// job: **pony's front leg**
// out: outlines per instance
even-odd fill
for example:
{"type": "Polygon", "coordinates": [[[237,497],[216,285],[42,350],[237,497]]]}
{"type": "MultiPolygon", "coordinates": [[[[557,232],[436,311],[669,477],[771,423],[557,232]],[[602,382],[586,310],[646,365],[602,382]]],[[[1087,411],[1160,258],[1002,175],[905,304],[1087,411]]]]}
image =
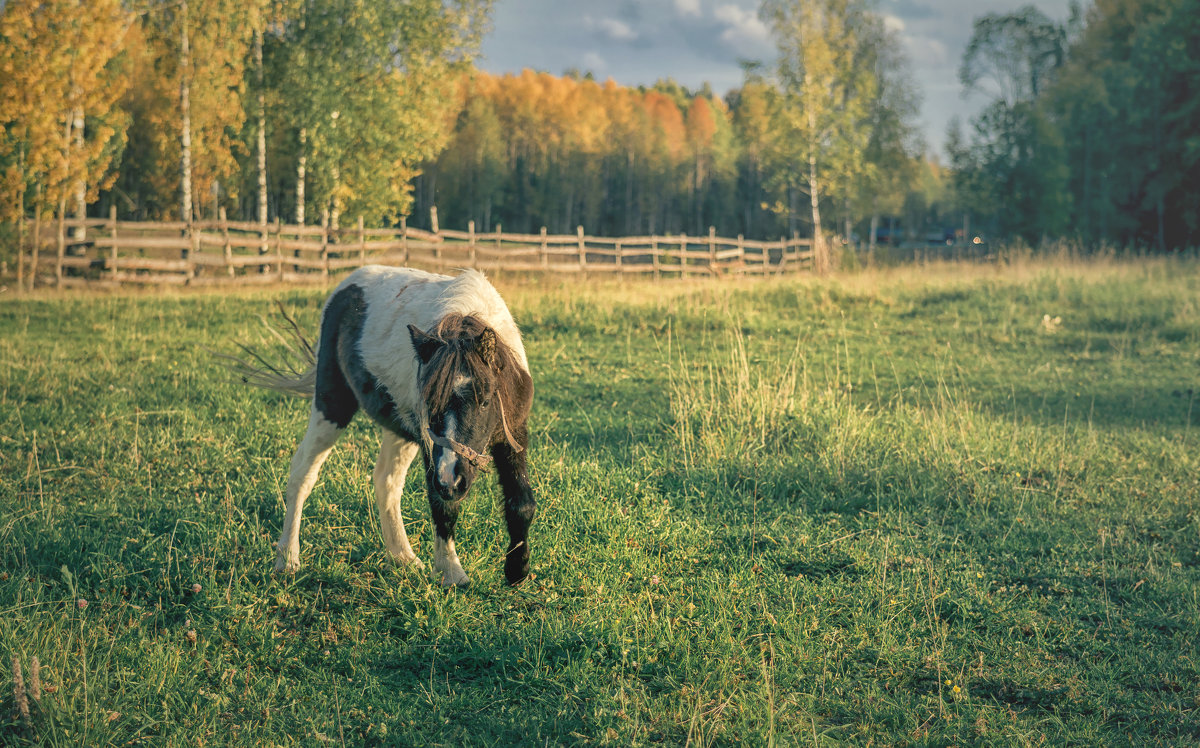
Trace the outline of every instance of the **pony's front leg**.
{"type": "Polygon", "coordinates": [[[381,433],[381,448],[374,474],[374,482],[381,529],[389,555],[397,563],[420,570],[424,567],[413,551],[407,535],[401,511],[401,497],[408,469],[419,450],[418,444],[401,439],[385,428],[381,433]]]}
{"type": "Polygon", "coordinates": [[[517,585],[529,575],[530,548],[528,534],[536,509],[536,502],[529,484],[525,451],[515,451],[507,442],[493,447],[492,453],[504,499],[505,514],[510,540],[505,560],[505,576],[509,585],[517,585]]]}
{"type": "Polygon", "coordinates": [[[311,413],[309,423],[303,440],[292,458],[286,495],[286,512],[282,531],[277,546],[277,556],[274,571],[293,573],[299,568],[299,531],[304,502],[314,487],[321,467],[343,430],[334,423],[328,420],[314,407],[311,413]]]}
{"type": "Polygon", "coordinates": [[[463,586],[470,583],[470,579],[463,569],[456,552],[454,537],[455,528],[461,506],[461,500],[450,502],[444,501],[435,485],[434,470],[430,466],[428,457],[426,454],[426,484],[435,533],[434,544],[434,568],[441,576],[440,582],[443,587],[463,586]]]}

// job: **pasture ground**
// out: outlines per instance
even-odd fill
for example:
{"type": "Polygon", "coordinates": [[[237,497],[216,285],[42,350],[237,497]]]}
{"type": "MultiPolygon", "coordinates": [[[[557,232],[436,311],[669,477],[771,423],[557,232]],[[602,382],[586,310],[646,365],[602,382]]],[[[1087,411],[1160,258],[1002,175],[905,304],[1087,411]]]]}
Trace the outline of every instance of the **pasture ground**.
{"type": "MultiPolygon", "coordinates": [[[[492,480],[478,482],[461,518],[459,550],[473,586],[448,592],[384,560],[370,481],[378,436],[360,419],[339,444],[305,510],[302,571],[293,580],[270,575],[289,458],[306,422],[307,403],[233,384],[205,350],[270,340],[257,318],[278,298],[314,331],[324,291],[52,296],[0,300],[0,743],[58,745],[541,745],[545,744],[1176,745],[1200,743],[1200,267],[1193,260],[937,266],[784,281],[635,284],[499,282],[524,330],[536,383],[531,476],[541,505],[533,536],[533,579],[514,591],[502,584],[503,525],[492,480]],[[27,724],[16,717],[8,667],[39,657],[47,689],[27,724]]],[[[429,563],[432,541],[420,476],[412,471],[404,509],[417,552],[429,563]]]]}

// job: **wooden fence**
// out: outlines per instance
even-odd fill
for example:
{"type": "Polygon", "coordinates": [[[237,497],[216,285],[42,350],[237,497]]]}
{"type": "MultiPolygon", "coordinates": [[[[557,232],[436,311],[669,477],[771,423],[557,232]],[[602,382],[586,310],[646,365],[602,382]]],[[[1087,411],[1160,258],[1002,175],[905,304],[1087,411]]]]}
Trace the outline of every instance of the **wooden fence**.
{"type": "Polygon", "coordinates": [[[609,238],[586,236],[581,226],[574,235],[520,234],[502,232],[476,233],[473,221],[467,231],[423,230],[405,226],[381,229],[364,228],[361,218],[353,228],[250,223],[225,220],[185,222],[118,221],[114,210],[108,219],[74,219],[36,220],[24,227],[25,240],[18,258],[19,283],[28,286],[113,286],[121,284],[243,284],[309,281],[368,264],[404,265],[434,270],[465,268],[551,274],[641,274],[656,278],[671,277],[780,274],[813,269],[814,259],[810,238],[763,241],[717,237],[711,228],[707,236],[668,235],[609,238]]]}

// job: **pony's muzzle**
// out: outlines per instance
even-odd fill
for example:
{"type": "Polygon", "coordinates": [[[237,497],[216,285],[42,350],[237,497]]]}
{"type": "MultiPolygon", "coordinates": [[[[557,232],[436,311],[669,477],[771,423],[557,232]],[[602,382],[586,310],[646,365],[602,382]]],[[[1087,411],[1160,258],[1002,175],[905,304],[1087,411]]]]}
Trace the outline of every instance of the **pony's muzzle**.
{"type": "Polygon", "coordinates": [[[435,475],[434,482],[438,491],[446,501],[460,500],[467,492],[473,479],[473,469],[452,450],[435,447],[434,452],[435,475]]]}

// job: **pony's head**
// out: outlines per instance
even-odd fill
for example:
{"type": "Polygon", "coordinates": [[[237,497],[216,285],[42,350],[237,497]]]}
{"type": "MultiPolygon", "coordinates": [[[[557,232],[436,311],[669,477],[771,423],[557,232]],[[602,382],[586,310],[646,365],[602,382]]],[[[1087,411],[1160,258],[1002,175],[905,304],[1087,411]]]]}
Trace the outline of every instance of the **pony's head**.
{"type": "Polygon", "coordinates": [[[517,368],[514,356],[492,328],[475,316],[453,313],[445,316],[430,331],[423,331],[412,325],[408,327],[414,349],[420,362],[420,387],[426,410],[426,424],[423,438],[428,469],[432,482],[444,501],[458,501],[468,491],[478,471],[491,460],[489,449],[500,438],[512,439],[508,429],[505,407],[513,403],[511,379],[517,368]]]}

